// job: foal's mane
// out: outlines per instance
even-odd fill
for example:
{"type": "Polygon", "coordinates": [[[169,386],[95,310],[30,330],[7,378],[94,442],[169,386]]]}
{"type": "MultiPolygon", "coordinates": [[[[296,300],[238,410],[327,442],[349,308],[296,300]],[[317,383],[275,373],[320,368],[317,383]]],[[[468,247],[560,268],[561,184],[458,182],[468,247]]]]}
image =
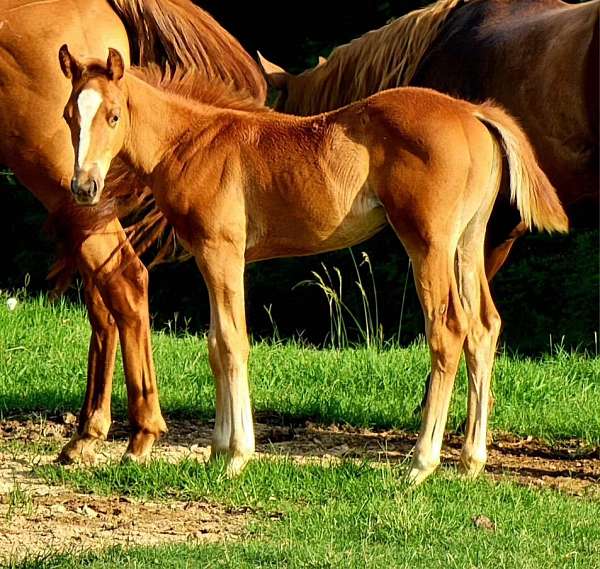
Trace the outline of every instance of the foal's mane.
{"type": "Polygon", "coordinates": [[[305,88],[296,102],[298,106],[293,111],[303,115],[310,115],[337,108],[385,89],[408,85],[414,76],[425,54],[437,37],[446,19],[452,11],[467,0],[440,0],[435,3],[407,14],[378,29],[368,32],[362,36],[334,49],[326,63],[302,73],[298,76],[311,84],[311,88],[305,88]]]}
{"type": "Polygon", "coordinates": [[[161,69],[158,65],[150,64],[144,67],[131,68],[128,72],[162,91],[170,93],[186,99],[217,107],[237,110],[259,112],[270,112],[271,110],[246,90],[237,90],[235,83],[216,80],[209,80],[192,70],[179,68],[173,69],[161,69]]]}

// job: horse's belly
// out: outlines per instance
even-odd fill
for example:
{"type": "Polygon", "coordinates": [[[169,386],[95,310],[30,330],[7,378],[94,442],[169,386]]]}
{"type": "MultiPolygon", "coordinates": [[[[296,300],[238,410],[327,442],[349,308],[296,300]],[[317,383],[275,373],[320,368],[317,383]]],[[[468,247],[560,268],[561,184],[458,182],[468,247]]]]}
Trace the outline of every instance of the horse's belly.
{"type": "Polygon", "coordinates": [[[378,232],[387,222],[385,212],[377,197],[365,188],[357,194],[350,203],[343,206],[339,203],[331,203],[330,207],[320,206],[318,216],[313,210],[310,215],[302,211],[291,211],[284,223],[276,223],[271,219],[258,223],[251,223],[249,227],[246,254],[248,263],[269,258],[311,255],[343,248],[362,242],[378,232]]]}
{"type": "Polygon", "coordinates": [[[333,231],[329,237],[322,241],[319,252],[333,250],[348,247],[366,240],[375,234],[385,226],[387,222],[385,211],[380,202],[373,197],[363,197],[359,196],[348,213],[341,221],[337,228],[333,231]]]}

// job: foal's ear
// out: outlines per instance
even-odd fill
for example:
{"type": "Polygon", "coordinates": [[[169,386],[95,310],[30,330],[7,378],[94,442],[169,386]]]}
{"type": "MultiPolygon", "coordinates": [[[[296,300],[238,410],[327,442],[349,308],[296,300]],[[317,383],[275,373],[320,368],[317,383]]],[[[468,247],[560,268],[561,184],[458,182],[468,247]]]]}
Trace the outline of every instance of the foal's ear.
{"type": "Polygon", "coordinates": [[[110,79],[114,81],[119,81],[123,77],[125,68],[123,59],[119,51],[113,48],[109,48],[109,54],[107,60],[107,71],[110,79]]]}
{"type": "Polygon", "coordinates": [[[283,90],[287,85],[290,74],[284,70],[284,69],[269,61],[259,52],[257,52],[258,56],[259,65],[267,81],[270,86],[279,90],[283,90]]]}
{"type": "Polygon", "coordinates": [[[65,77],[74,81],[78,79],[81,75],[81,66],[73,56],[69,52],[67,44],[63,44],[59,50],[58,56],[61,69],[65,77]]]}
{"type": "Polygon", "coordinates": [[[327,63],[327,58],[323,57],[324,56],[319,56],[318,58],[318,62],[317,67],[319,67],[327,63]]]}

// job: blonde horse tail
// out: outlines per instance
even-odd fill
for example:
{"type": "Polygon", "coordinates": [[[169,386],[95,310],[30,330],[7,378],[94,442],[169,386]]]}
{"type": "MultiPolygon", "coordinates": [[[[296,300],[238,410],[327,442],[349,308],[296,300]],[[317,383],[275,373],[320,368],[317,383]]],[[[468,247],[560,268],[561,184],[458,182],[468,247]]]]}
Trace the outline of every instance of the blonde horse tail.
{"type": "Polygon", "coordinates": [[[514,119],[496,105],[487,102],[483,104],[475,106],[475,116],[488,127],[499,140],[503,149],[508,164],[510,184],[510,192],[511,202],[517,206],[523,221],[529,229],[536,228],[541,231],[556,232],[564,233],[568,231],[568,219],[554,188],[538,164],[532,147],[523,130],[514,119]]]}

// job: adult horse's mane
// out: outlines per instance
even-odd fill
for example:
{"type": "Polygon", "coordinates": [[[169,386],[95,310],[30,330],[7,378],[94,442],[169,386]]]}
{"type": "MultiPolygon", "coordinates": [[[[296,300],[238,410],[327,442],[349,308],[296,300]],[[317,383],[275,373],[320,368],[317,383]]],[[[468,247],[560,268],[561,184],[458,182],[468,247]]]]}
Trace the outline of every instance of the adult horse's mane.
{"type": "Polygon", "coordinates": [[[219,25],[207,12],[196,6],[189,0],[108,0],[114,10],[121,16],[130,36],[137,38],[137,44],[132,43],[132,56],[137,65],[144,66],[156,62],[162,69],[169,68],[198,69],[206,79],[230,82],[238,89],[247,91],[263,102],[266,96],[266,86],[263,76],[251,57],[242,47],[235,38],[219,25]]]}
{"type": "Polygon", "coordinates": [[[236,110],[260,112],[271,112],[272,110],[245,90],[239,90],[233,83],[220,80],[208,79],[189,69],[178,68],[172,69],[161,69],[157,64],[150,64],[144,67],[131,68],[128,72],[149,84],[161,90],[189,100],[217,107],[236,110]]]}
{"type": "Polygon", "coordinates": [[[421,60],[437,37],[444,23],[451,12],[466,0],[440,0],[434,4],[411,12],[378,29],[370,31],[346,44],[334,49],[326,63],[299,75],[314,84],[312,89],[306,89],[306,94],[298,103],[298,114],[309,115],[337,108],[385,89],[408,85],[416,72],[421,60]],[[318,108],[315,103],[314,92],[319,92],[318,108]]]}
{"type": "MultiPolygon", "coordinates": [[[[236,39],[218,24],[208,13],[186,0],[109,0],[110,4],[123,21],[129,35],[133,63],[145,67],[148,71],[132,71],[152,84],[190,98],[195,98],[195,93],[203,93],[208,101],[260,108],[266,97],[266,82],[258,66],[236,39]],[[219,83],[226,85],[221,90],[219,83]]],[[[121,221],[138,255],[157,245],[149,265],[155,265],[168,259],[181,260],[187,258],[175,245],[175,234],[162,213],[156,206],[152,192],[120,160],[115,160],[106,180],[103,203],[89,208],[83,208],[70,201],[49,217],[47,227],[50,232],[58,235],[63,246],[58,259],[51,269],[48,278],[55,281],[55,294],[61,294],[70,284],[75,269],[75,252],[82,243],[74,237],[92,233],[116,215],[121,221]]]]}

